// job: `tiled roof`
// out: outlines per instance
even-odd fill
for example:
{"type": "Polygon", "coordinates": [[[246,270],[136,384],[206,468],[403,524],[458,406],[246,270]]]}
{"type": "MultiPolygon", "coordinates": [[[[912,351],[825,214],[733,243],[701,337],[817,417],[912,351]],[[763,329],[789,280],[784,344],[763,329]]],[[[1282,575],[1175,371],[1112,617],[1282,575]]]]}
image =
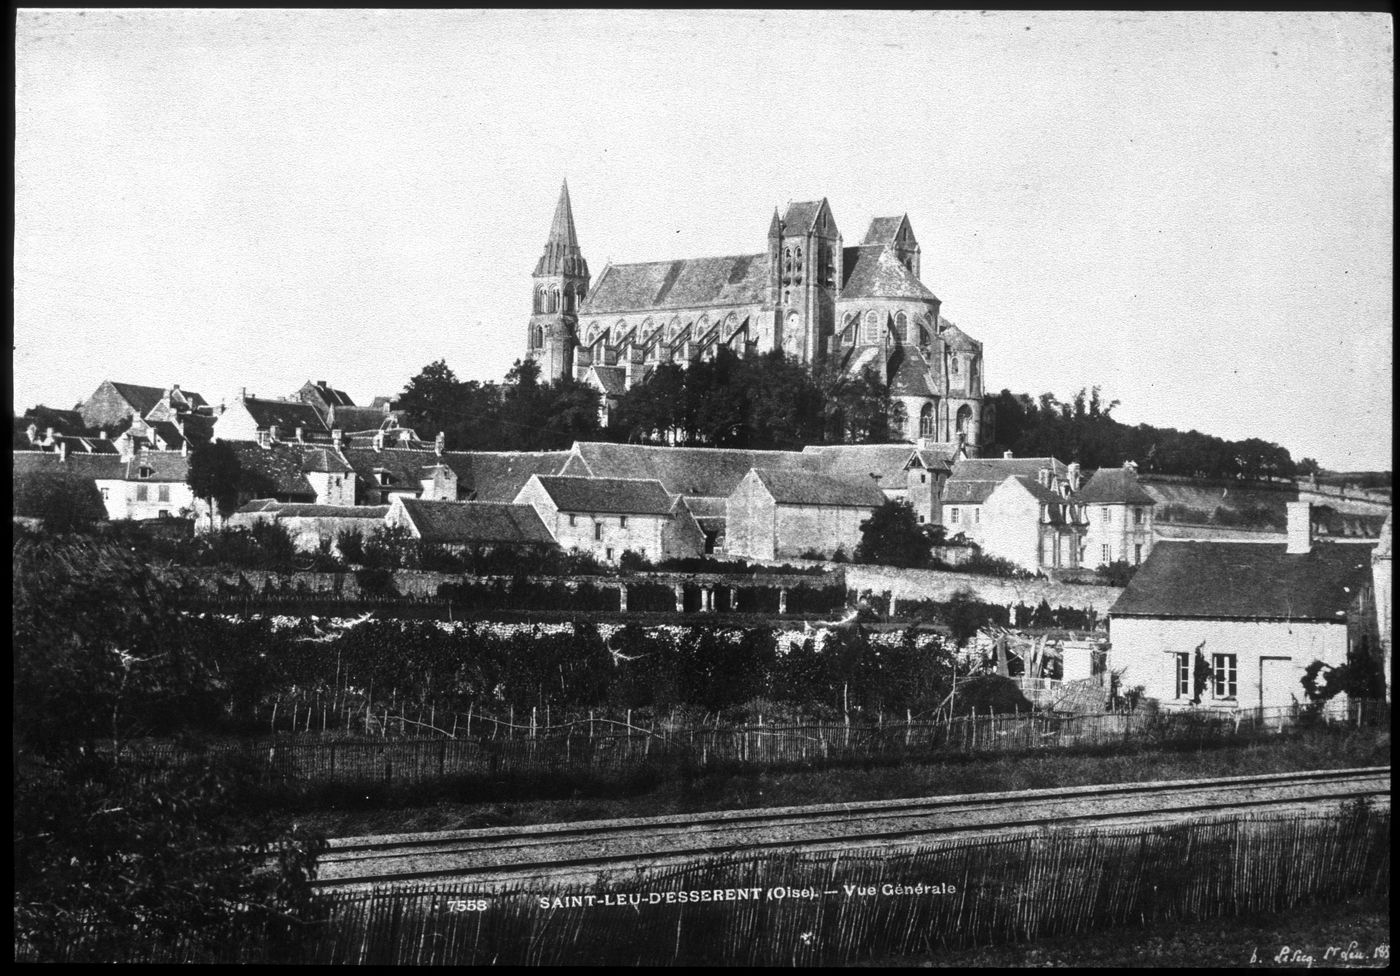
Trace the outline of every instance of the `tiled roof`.
{"type": "Polygon", "coordinates": [[[333,429],[338,428],[344,431],[359,431],[380,429],[388,422],[398,422],[392,415],[374,407],[359,407],[352,405],[332,405],[329,410],[327,426],[333,429]]]}
{"type": "Polygon", "coordinates": [[[861,247],[855,268],[851,272],[841,293],[841,299],[888,298],[899,298],[937,301],[936,296],[913,275],[888,248],[861,247]]]}
{"type": "Polygon", "coordinates": [[[928,449],[918,449],[916,453],[924,468],[931,471],[951,472],[952,466],[950,459],[942,454],[928,449]]]}
{"type": "Polygon", "coordinates": [[[1135,472],[1129,468],[1099,468],[1089,479],[1075,496],[1076,501],[1088,504],[1114,504],[1155,505],[1155,500],[1139,483],[1135,472]]]}
{"type": "Polygon", "coordinates": [[[185,482],[188,474],[188,458],[179,452],[163,451],[148,451],[129,459],[125,464],[123,480],[134,481],[161,482],[185,482]],[[143,468],[151,470],[151,474],[143,478],[140,473],[143,468]]]}
{"type": "Polygon", "coordinates": [[[348,473],[353,473],[354,469],[333,449],[319,448],[313,448],[305,452],[302,468],[302,472],[335,473],[341,474],[348,473]]]}
{"type": "Polygon", "coordinates": [[[328,429],[320,413],[311,404],[295,401],[272,400],[248,397],[243,400],[243,404],[253,418],[259,429],[267,430],[276,425],[279,429],[279,436],[288,437],[293,435],[297,427],[304,427],[307,433],[327,433],[328,429]]]}
{"type": "Polygon", "coordinates": [[[944,503],[981,504],[991,494],[993,490],[1011,476],[1025,476],[1035,482],[1040,469],[1050,467],[1058,477],[1067,474],[1066,465],[1052,458],[1016,458],[1011,459],[962,459],[953,465],[950,477],[945,487],[943,499],[944,503]]]}
{"type": "Polygon", "coordinates": [[[1355,595],[1369,578],[1371,547],[1363,544],[1315,544],[1309,553],[1288,554],[1286,544],[1159,541],[1111,609],[1111,616],[1278,619],[1345,622],[1345,612],[1355,595]]]}
{"type": "Polygon", "coordinates": [[[897,217],[874,217],[862,242],[862,246],[871,245],[882,245],[893,244],[906,217],[902,215],[897,217]]]}
{"type": "Polygon", "coordinates": [[[726,500],[721,498],[703,497],[692,497],[683,499],[686,506],[703,530],[708,531],[716,531],[723,530],[727,524],[726,500]]]}
{"type": "Polygon", "coordinates": [[[812,457],[815,462],[814,472],[852,483],[877,485],[881,490],[898,490],[907,487],[907,468],[915,453],[913,446],[908,444],[883,444],[879,445],[854,445],[810,446],[803,448],[802,455],[812,457]],[[871,477],[871,473],[880,475],[878,482],[871,477]]]}
{"type": "Polygon", "coordinates": [[[119,456],[106,454],[95,455],[71,454],[63,461],[57,453],[34,451],[14,451],[12,455],[12,471],[17,474],[38,473],[66,473],[97,480],[122,480],[126,466],[119,456]]]}
{"type": "Polygon", "coordinates": [[[369,506],[339,506],[297,503],[273,503],[275,507],[269,510],[276,512],[279,518],[311,517],[329,517],[374,520],[382,520],[391,507],[387,505],[369,506]]]}
{"type": "Polygon", "coordinates": [[[45,448],[56,452],[60,446],[65,447],[69,455],[95,454],[108,455],[116,455],[120,453],[118,449],[111,441],[90,437],[72,436],[55,434],[51,445],[45,448]]]}
{"type": "Polygon", "coordinates": [[[854,481],[786,469],[770,469],[756,468],[752,471],[764,485],[778,504],[817,506],[875,508],[886,502],[884,494],[871,482],[864,485],[854,481]]]}
{"type": "Polygon", "coordinates": [[[299,396],[304,393],[314,395],[328,407],[343,406],[353,406],[353,400],[343,391],[319,383],[307,382],[294,396],[299,396]]]}
{"type": "Polygon", "coordinates": [[[696,496],[726,498],[751,468],[807,467],[813,462],[798,452],[733,450],[729,449],[674,447],[593,442],[577,442],[573,449],[574,459],[561,470],[562,474],[617,478],[641,478],[658,480],[669,494],[681,494],[689,499],[696,496]]]}
{"type": "Polygon", "coordinates": [[[889,382],[889,392],[894,396],[930,396],[935,393],[931,384],[932,374],[929,364],[917,347],[910,344],[905,344],[898,347],[892,357],[894,369],[889,382]]]}
{"type": "Polygon", "coordinates": [[[1074,499],[1067,499],[1058,492],[1041,485],[1035,476],[1019,474],[1010,476],[1023,487],[1034,497],[1043,504],[1056,505],[1070,504],[1074,499]]]}
{"type": "Polygon", "coordinates": [[[608,395],[619,396],[626,392],[625,373],[625,368],[620,366],[593,365],[591,369],[604,393],[608,395]]]}
{"type": "Polygon", "coordinates": [[[611,313],[652,309],[679,309],[726,305],[756,304],[763,301],[766,293],[768,263],[767,254],[758,254],[643,263],[610,265],[595,285],[579,313],[580,318],[611,313]]]}
{"type": "Polygon", "coordinates": [[[302,445],[278,443],[265,448],[253,441],[226,441],[237,456],[250,490],[254,495],[266,497],[276,496],[315,499],[315,491],[303,475],[302,468],[308,448],[302,445]]]}
{"type": "Polygon", "coordinates": [[[399,488],[417,491],[421,486],[423,468],[437,462],[439,457],[432,451],[388,447],[377,451],[370,447],[357,447],[345,446],[340,452],[363,485],[399,488]],[[384,472],[389,476],[386,480],[383,476],[384,472]]]}
{"type": "Polygon", "coordinates": [[[425,541],[446,544],[497,544],[504,543],[553,545],[553,539],[534,508],[528,505],[480,502],[423,501],[418,499],[401,498],[397,501],[425,541]]]}
{"type": "Polygon", "coordinates": [[[474,501],[510,503],[533,474],[553,475],[560,474],[571,454],[565,451],[550,452],[444,452],[441,459],[456,471],[459,479],[459,491],[471,494],[474,501]]]}
{"type": "Polygon", "coordinates": [[[600,478],[556,476],[541,476],[538,481],[560,511],[580,513],[608,513],[646,515],[666,515],[671,512],[673,500],[659,481],[652,479],[600,478]]]}
{"type": "Polygon", "coordinates": [[[161,440],[169,450],[177,450],[185,443],[185,439],[173,421],[147,421],[150,431],[159,436],[161,440]]]}
{"type": "Polygon", "coordinates": [[[813,201],[797,202],[789,203],[788,208],[783,218],[784,233],[788,235],[802,235],[811,230],[821,209],[823,201],[813,201]]]}
{"type": "MultiPolygon", "coordinates": [[[[143,417],[162,400],[165,394],[165,388],[143,386],[112,381],[111,385],[132,407],[137,414],[143,417]]],[[[193,394],[184,394],[188,396],[198,396],[193,394]]]]}
{"type": "Polygon", "coordinates": [[[955,351],[979,352],[982,344],[974,340],[954,324],[940,315],[939,320],[940,331],[939,336],[948,348],[955,351]]]}

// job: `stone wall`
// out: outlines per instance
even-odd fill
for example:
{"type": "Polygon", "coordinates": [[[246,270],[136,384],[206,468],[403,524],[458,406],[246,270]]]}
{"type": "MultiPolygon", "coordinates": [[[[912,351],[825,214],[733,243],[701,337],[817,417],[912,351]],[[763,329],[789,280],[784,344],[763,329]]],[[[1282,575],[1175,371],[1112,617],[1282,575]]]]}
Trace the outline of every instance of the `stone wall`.
{"type": "Polygon", "coordinates": [[[971,590],[979,601],[1004,605],[1023,604],[1036,607],[1043,599],[1052,607],[1062,606],[1107,613],[1122,591],[1120,587],[1077,585],[1040,579],[1018,580],[963,573],[853,564],[846,566],[847,588],[858,591],[889,592],[898,599],[946,601],[956,591],[963,588],[971,590]]]}

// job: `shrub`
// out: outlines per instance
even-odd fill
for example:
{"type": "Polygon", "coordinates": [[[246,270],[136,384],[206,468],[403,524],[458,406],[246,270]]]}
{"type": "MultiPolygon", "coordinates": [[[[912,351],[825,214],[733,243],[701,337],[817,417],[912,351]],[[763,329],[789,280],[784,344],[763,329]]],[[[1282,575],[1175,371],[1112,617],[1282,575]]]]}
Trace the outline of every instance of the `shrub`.
{"type": "Polygon", "coordinates": [[[336,535],[336,547],[340,554],[347,562],[355,564],[364,564],[364,543],[362,535],[358,530],[350,528],[344,528],[336,535]]]}
{"type": "Polygon", "coordinates": [[[1129,582],[1136,573],[1137,567],[1124,560],[1120,560],[1106,565],[1100,565],[1096,568],[1095,573],[1101,583],[1106,585],[1122,587],[1127,586],[1129,582]]]}
{"type": "Polygon", "coordinates": [[[15,473],[13,479],[13,515],[41,519],[46,529],[69,530],[106,520],[106,510],[96,486],[92,480],[67,474],[42,472],[22,474],[15,473]]]}
{"type": "Polygon", "coordinates": [[[620,555],[618,564],[621,571],[625,573],[650,571],[654,566],[643,553],[628,549],[620,555]]]}

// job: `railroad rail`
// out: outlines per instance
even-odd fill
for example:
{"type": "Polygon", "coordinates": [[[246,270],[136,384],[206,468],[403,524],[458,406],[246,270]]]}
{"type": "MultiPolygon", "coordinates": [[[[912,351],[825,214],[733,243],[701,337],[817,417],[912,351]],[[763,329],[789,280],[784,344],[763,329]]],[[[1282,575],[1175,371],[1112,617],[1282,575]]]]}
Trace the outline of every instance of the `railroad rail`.
{"type": "Polygon", "coordinates": [[[1169,822],[1209,814],[1333,807],[1358,798],[1389,806],[1390,767],[1351,769],[989,793],[539,825],[332,839],[318,862],[316,887],[339,890],[396,887],[442,881],[480,883],[483,892],[534,880],[593,881],[640,870],[674,866],[715,855],[915,846],[929,840],[974,836],[1000,831],[1169,822]]]}

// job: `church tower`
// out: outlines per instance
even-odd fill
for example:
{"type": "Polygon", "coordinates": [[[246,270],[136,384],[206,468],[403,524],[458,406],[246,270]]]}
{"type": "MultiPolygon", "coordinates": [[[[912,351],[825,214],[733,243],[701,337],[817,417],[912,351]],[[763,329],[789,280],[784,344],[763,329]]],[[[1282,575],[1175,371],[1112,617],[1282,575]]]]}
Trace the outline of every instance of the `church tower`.
{"type": "Polygon", "coordinates": [[[588,292],[590,277],[587,265],[578,245],[568,188],[565,179],[546,245],[533,273],[533,310],[528,324],[527,357],[539,362],[541,382],[553,382],[573,375],[573,358],[576,341],[577,313],[588,292]]]}

